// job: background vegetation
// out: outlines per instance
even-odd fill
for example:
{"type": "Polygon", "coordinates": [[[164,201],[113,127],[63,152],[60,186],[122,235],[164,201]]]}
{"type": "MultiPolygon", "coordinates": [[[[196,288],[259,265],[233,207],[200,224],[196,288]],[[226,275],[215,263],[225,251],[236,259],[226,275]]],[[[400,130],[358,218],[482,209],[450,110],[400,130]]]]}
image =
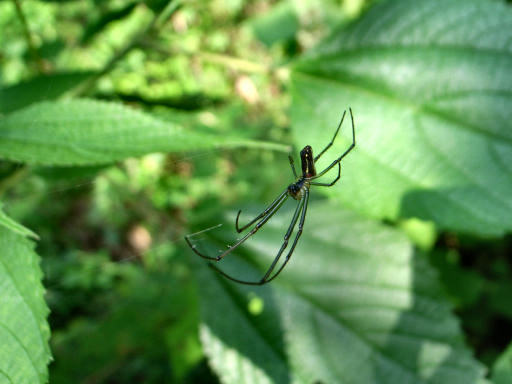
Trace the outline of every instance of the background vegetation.
{"type": "MultiPolygon", "coordinates": [[[[507,2],[487,0],[327,0],[95,1],[0,1],[0,299],[0,383],[296,383],[512,383],[512,10],[507,2]],[[237,238],[232,224],[238,207],[244,220],[259,212],[293,180],[286,156],[309,144],[317,151],[328,142],[345,108],[354,110],[358,147],[343,161],[341,182],[332,188],[313,188],[304,234],[288,266],[277,280],[263,287],[239,286],[219,277],[188,249],[182,235],[224,224],[192,238],[199,249],[214,255],[237,238]]],[[[292,201],[252,239],[219,266],[241,278],[258,279],[272,260],[290,221],[292,201]]],[[[350,144],[350,130],[346,120],[340,138],[318,165],[321,170],[350,144]]]]}

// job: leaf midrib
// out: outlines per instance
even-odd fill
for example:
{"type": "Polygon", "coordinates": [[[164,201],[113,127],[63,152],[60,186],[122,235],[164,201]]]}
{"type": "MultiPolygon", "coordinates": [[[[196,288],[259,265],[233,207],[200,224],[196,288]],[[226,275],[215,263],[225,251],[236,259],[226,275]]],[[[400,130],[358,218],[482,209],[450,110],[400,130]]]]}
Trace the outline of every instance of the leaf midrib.
{"type": "Polygon", "coordinates": [[[14,383],[11,379],[9,375],[5,372],[2,370],[0,370],[0,375],[4,376],[9,382],[10,383],[14,383]]]}
{"type": "MultiPolygon", "coordinates": [[[[12,273],[0,256],[0,264],[2,264],[6,273],[10,278],[14,287],[22,301],[28,308],[30,314],[34,322],[34,326],[38,331],[40,329],[35,312],[35,311],[22,294],[14,278],[12,273]]],[[[28,351],[21,341],[13,333],[13,335],[20,343],[20,344],[27,354],[34,370],[36,373],[37,377],[39,377],[39,373],[36,367],[36,365],[28,351]]],[[[42,350],[45,350],[44,346],[45,344],[43,337],[42,332],[37,332],[40,341],[42,346],[43,346],[42,350]]],[[[0,324],[12,334],[9,329],[2,322],[0,324]]]]}

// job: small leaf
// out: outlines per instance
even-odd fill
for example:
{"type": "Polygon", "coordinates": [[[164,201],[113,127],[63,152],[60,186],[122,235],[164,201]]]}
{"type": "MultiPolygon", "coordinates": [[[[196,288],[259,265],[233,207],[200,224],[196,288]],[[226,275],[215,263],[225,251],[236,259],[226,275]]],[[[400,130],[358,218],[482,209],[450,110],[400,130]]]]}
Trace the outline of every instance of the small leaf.
{"type": "Polygon", "coordinates": [[[133,10],[138,4],[137,2],[131,2],[118,9],[111,10],[103,14],[97,19],[89,23],[84,29],[82,39],[82,43],[85,44],[89,43],[94,37],[100,33],[111,23],[122,19],[130,15],[133,10]]]}
{"type": "Polygon", "coordinates": [[[293,39],[299,28],[299,21],[292,3],[290,2],[283,2],[281,3],[277,3],[270,11],[265,13],[261,16],[251,21],[251,26],[257,38],[263,43],[268,46],[270,46],[277,42],[293,39]]]}
{"type": "Polygon", "coordinates": [[[234,137],[196,133],[184,130],[177,125],[159,120],[150,115],[118,104],[88,100],[70,100],[72,101],[43,102],[13,113],[0,121],[0,157],[30,164],[57,165],[89,165],[109,163],[126,158],[156,152],[178,152],[231,147],[253,147],[285,151],[289,148],[284,145],[247,140],[234,137]]]}
{"type": "Polygon", "coordinates": [[[0,89],[0,114],[6,114],[21,108],[26,107],[35,102],[46,100],[52,100],[57,98],[66,92],[72,89],[77,85],[92,76],[93,72],[72,72],[68,73],[61,73],[49,75],[39,76],[29,80],[6,88],[0,89]]]}
{"type": "Polygon", "coordinates": [[[0,227],[0,287],[1,304],[0,309],[0,354],[0,377],[11,383],[46,383],[48,378],[47,365],[51,358],[48,342],[50,333],[46,319],[48,312],[43,296],[44,292],[41,282],[42,275],[39,266],[39,257],[33,250],[33,243],[5,228],[0,227]]]}
{"type": "Polygon", "coordinates": [[[29,229],[20,224],[5,214],[2,209],[2,205],[0,203],[0,225],[12,231],[13,232],[26,237],[30,237],[34,239],[39,239],[38,235],[29,229]]]}
{"type": "MultiPolygon", "coordinates": [[[[292,117],[295,133],[301,145],[310,144],[319,152],[330,139],[343,110],[351,106],[355,116],[357,147],[344,161],[342,187],[325,190],[346,205],[371,216],[381,218],[414,217],[433,221],[441,228],[495,237],[512,229],[512,134],[510,126],[512,119],[512,27],[512,8],[500,2],[473,0],[382,1],[354,24],[335,33],[295,66],[292,74],[293,96],[292,117]]],[[[350,135],[350,118],[341,129],[345,137],[345,144],[338,142],[321,159],[320,170],[347,146],[350,135]]]]}
{"type": "MultiPolygon", "coordinates": [[[[325,383],[427,383],[466,384],[477,383],[483,378],[484,370],[465,346],[459,325],[442,293],[435,273],[423,256],[415,252],[413,247],[402,233],[329,205],[316,205],[308,210],[304,232],[290,262],[276,280],[262,287],[243,286],[229,281],[211,271],[200,268],[203,321],[201,336],[205,351],[213,368],[225,384],[249,381],[268,383],[312,383],[317,381],[325,383]],[[256,296],[263,301],[263,310],[259,315],[250,311],[250,302],[256,296]]],[[[282,240],[292,213],[288,212],[274,217],[255,236],[235,253],[245,254],[244,261],[232,253],[216,265],[237,278],[258,281],[271,263],[282,240]]],[[[193,239],[204,251],[215,255],[220,246],[208,247],[198,238],[193,239]]],[[[225,242],[232,243],[235,237],[226,234],[225,242]]]]}
{"type": "Polygon", "coordinates": [[[445,291],[457,308],[462,307],[467,307],[475,303],[483,295],[485,284],[485,280],[477,271],[470,269],[465,269],[460,266],[458,261],[453,256],[455,251],[445,252],[435,250],[430,253],[430,261],[436,268],[439,274],[439,278],[445,291]]]}

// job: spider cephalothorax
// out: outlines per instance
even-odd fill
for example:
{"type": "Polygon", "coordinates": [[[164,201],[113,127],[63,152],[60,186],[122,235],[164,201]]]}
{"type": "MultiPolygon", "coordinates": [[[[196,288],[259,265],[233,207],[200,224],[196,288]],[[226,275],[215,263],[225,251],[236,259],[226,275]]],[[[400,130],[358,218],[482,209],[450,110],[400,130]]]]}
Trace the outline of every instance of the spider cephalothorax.
{"type": "Polygon", "coordinates": [[[251,285],[262,285],[271,281],[278,276],[289,260],[302,233],[308,205],[310,186],[322,186],[329,187],[334,185],[340,178],[341,167],[340,162],[355,146],[355,131],[352,110],[349,108],[352,122],[352,143],[347,150],[320,173],[316,173],[315,164],[318,160],[332,145],[342,125],[346,112],[344,112],[337,129],[331,141],[318,155],[314,158],[311,146],[307,145],[300,151],[302,174],[299,178],[294,165],[293,157],[289,156],[290,164],[296,181],[287,187],[265,210],[247,224],[240,228],[238,222],[241,211],[238,212],[235,223],[236,230],[240,233],[254,224],[251,230],[234,244],[217,256],[208,256],[199,252],[189,239],[194,234],[185,236],[185,240],[194,252],[204,258],[211,260],[218,261],[238,247],[259,230],[281,207],[289,196],[298,201],[292,220],[284,237],[284,241],[275,258],[263,277],[257,281],[246,281],[237,279],[230,276],[211,263],[209,265],[226,278],[239,283],[251,285]],[[271,275],[284,251],[297,223],[299,220],[298,229],[290,249],[287,254],[284,261],[275,273],[271,275]],[[331,183],[322,183],[313,181],[328,172],[338,164],[338,175],[331,183]]]}

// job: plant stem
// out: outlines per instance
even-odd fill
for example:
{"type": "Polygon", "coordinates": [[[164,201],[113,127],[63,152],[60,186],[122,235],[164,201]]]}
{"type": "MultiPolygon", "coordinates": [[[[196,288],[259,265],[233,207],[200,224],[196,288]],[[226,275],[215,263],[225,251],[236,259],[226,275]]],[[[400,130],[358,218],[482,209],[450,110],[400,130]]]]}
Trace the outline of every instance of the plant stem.
{"type": "Polygon", "coordinates": [[[206,52],[198,52],[183,50],[177,51],[164,48],[150,41],[144,41],[140,43],[148,48],[167,56],[171,55],[182,54],[190,56],[194,56],[200,59],[225,66],[246,73],[252,73],[267,74],[273,71],[271,67],[258,63],[240,58],[218,53],[206,52]]]}
{"type": "Polygon", "coordinates": [[[269,67],[262,64],[253,62],[248,60],[238,58],[222,54],[204,52],[196,53],[196,54],[200,59],[219,64],[224,65],[233,69],[238,70],[249,73],[268,73],[272,70],[269,67]]]}
{"type": "Polygon", "coordinates": [[[26,41],[31,55],[33,59],[37,66],[39,72],[44,74],[45,70],[45,66],[43,61],[38,54],[37,51],[34,40],[29,28],[28,23],[24,14],[19,0],[13,0],[17,14],[21,22],[23,29],[26,41]]]}

